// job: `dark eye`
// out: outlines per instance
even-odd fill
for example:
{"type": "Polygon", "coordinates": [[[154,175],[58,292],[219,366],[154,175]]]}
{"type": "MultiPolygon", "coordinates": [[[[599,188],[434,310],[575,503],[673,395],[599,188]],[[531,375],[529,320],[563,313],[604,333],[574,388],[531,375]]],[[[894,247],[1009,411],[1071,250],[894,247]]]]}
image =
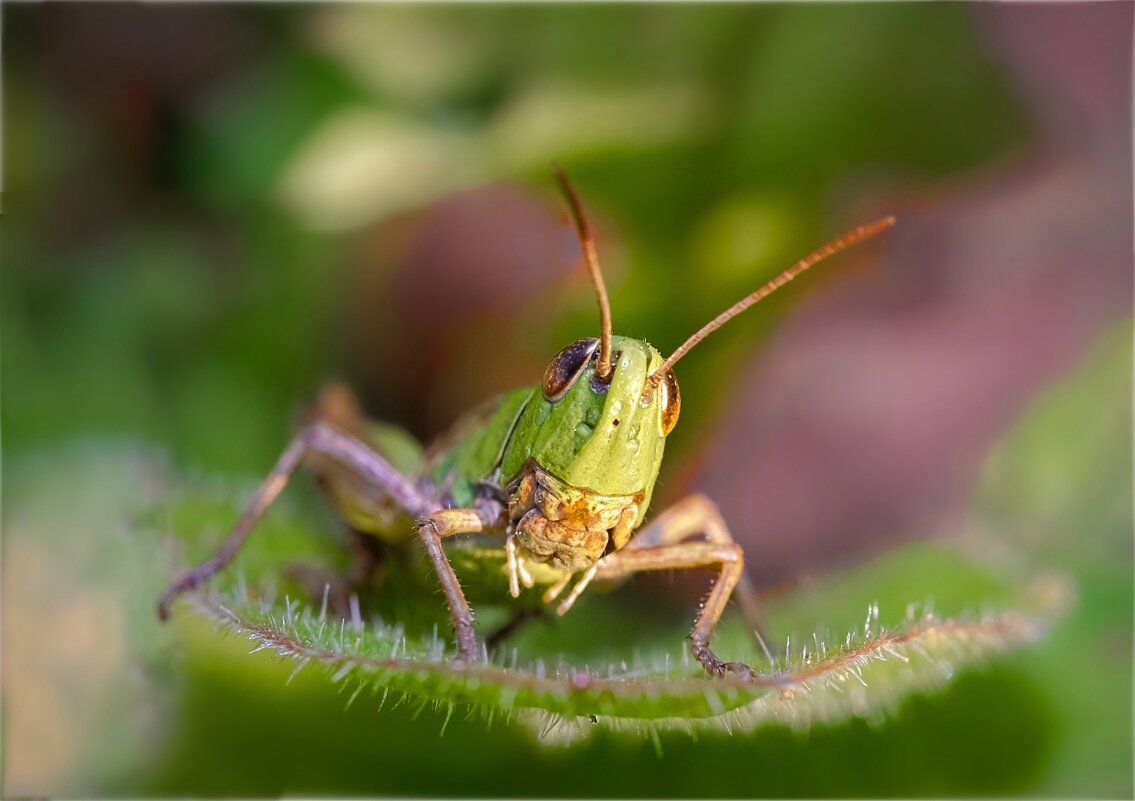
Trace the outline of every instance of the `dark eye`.
{"type": "Polygon", "coordinates": [[[678,419],[681,405],[679,386],[673,371],[669,369],[659,386],[661,410],[661,423],[663,436],[667,436],[673,429],[678,419]]]}
{"type": "Polygon", "coordinates": [[[551,402],[562,397],[578,379],[591,359],[599,344],[599,340],[595,338],[584,338],[562,349],[551,361],[544,374],[542,388],[544,397],[551,402]]]}

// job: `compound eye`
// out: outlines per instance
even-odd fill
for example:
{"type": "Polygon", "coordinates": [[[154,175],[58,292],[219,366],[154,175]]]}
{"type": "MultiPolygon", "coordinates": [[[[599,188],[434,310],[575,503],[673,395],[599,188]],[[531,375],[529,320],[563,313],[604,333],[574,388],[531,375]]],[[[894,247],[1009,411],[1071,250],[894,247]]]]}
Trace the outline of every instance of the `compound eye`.
{"type": "Polygon", "coordinates": [[[586,338],[579,340],[560,351],[549,364],[543,377],[542,388],[544,397],[549,401],[555,401],[561,398],[576,382],[590,361],[599,345],[598,338],[586,338]]]}
{"type": "Polygon", "coordinates": [[[680,393],[678,383],[672,370],[668,370],[663,380],[659,385],[659,399],[661,407],[661,419],[662,435],[667,436],[673,429],[678,419],[681,405],[680,393]]]}

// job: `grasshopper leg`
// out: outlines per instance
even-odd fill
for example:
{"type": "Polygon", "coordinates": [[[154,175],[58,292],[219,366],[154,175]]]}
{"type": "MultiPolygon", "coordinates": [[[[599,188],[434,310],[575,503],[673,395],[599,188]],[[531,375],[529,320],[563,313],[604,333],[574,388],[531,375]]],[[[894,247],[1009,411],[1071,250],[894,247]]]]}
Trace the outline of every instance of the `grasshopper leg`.
{"type": "Polygon", "coordinates": [[[598,562],[598,579],[615,580],[642,571],[719,566],[720,575],[713,584],[698,616],[691,637],[691,648],[694,656],[710,674],[719,676],[731,671],[745,678],[752,677],[752,669],[741,663],[724,662],[708,647],[712,632],[732,594],[736,597],[747,620],[760,639],[760,617],[756,594],[744,571],[743,551],[733,540],[715,505],[704,495],[696,494],[679,501],[636,535],[624,549],[607,555],[598,562]],[[703,533],[706,541],[687,541],[691,537],[703,533]]]}
{"type": "Polygon", "coordinates": [[[372,484],[383,489],[397,504],[413,515],[420,515],[435,507],[435,503],[377,453],[356,439],[340,432],[325,423],[317,422],[301,430],[289,444],[268,476],[257,489],[231,533],[211,557],[178,579],[161,597],[158,604],[158,615],[163,620],[168,619],[172,602],[179,595],[195,588],[230,564],[266,510],[278,497],[305,456],[314,453],[326,455],[354,470],[372,484]]]}
{"type": "MultiPolygon", "coordinates": [[[[736,544],[715,503],[707,495],[696,493],[680,500],[642,529],[628,543],[625,550],[632,550],[679,542],[697,534],[703,534],[708,542],[730,545],[736,544]]],[[[766,632],[763,613],[758,593],[747,573],[743,569],[731,597],[738,605],[757,644],[764,652],[768,653],[766,632]]]]}
{"type": "Polygon", "coordinates": [[[425,514],[417,520],[417,531],[434,566],[449,606],[456,634],[459,655],[465,660],[474,661],[479,659],[479,648],[474,629],[474,616],[461,588],[459,581],[445,553],[441,543],[442,539],[456,535],[480,532],[493,523],[493,515],[487,510],[463,509],[444,509],[425,514]]]}

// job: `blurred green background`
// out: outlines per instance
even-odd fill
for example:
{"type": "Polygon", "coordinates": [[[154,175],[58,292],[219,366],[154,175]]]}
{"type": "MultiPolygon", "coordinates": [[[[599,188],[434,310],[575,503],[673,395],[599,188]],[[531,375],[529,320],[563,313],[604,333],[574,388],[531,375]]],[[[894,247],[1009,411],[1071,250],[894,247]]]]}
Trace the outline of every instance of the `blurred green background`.
{"type": "MultiPolygon", "coordinates": [[[[594,796],[1131,795],[1132,622],[1130,5],[1089,3],[1040,7],[948,5],[141,6],[96,4],[4,7],[4,212],[2,317],[4,796],[378,794],[594,796]],[[705,342],[681,365],[684,415],[669,444],[658,504],[700,487],[719,500],[763,588],[817,582],[912,539],[934,539],[1011,582],[1056,568],[1073,580],[1079,601],[1045,642],[907,705],[888,722],[664,740],[661,761],[650,743],[603,733],[571,748],[546,749],[522,727],[454,719],[444,734],[433,710],[352,708],[314,674],[283,685],[290,669],[188,620],[160,628],[151,605],[181,558],[168,541],[138,532],[185,485],[218,487],[236,503],[275,459],[315,390],[331,376],[349,381],[369,411],[427,439],[484,397],[534,380],[561,345],[595,331],[595,306],[550,179],[553,160],[573,175],[597,229],[618,331],[671,350],[709,317],[828,238],[885,212],[901,218],[895,233],[798,284],[705,342]]],[[[662,580],[590,604],[585,622],[662,610],[678,639],[698,588],[662,580]]],[[[946,572],[936,593],[896,569],[877,592],[952,595],[946,572]]],[[[309,486],[287,501],[334,529],[309,486]]],[[[859,620],[865,596],[813,625],[859,620]]]]}

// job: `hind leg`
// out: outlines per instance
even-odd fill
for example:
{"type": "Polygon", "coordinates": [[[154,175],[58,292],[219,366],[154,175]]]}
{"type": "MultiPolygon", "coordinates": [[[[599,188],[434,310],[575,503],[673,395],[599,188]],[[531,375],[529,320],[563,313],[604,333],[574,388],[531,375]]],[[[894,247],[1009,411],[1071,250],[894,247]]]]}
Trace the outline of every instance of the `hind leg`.
{"type": "Polygon", "coordinates": [[[263,515],[283,490],[299,465],[307,454],[321,454],[332,458],[355,471],[370,483],[386,492],[397,504],[411,514],[420,515],[436,506],[432,499],[420,492],[412,482],[396,470],[384,459],[361,442],[336,430],[324,423],[315,423],[305,428],[294,437],[278,460],[272,471],[255,492],[231,533],[212,556],[174,582],[158,602],[158,614],[162,620],[168,619],[172,602],[179,595],[195,588],[231,563],[263,515]]]}
{"type": "Polygon", "coordinates": [[[457,636],[458,651],[463,659],[474,660],[480,657],[473,627],[473,615],[441,544],[443,538],[457,534],[481,531],[499,511],[494,509],[438,510],[436,501],[419,490],[410,479],[398,472],[389,462],[357,439],[340,432],[325,423],[317,422],[303,429],[288,446],[269,475],[258,488],[229,536],[211,557],[178,579],[159,599],[158,612],[160,619],[168,619],[171,605],[177,596],[195,588],[231,563],[265,512],[283,490],[305,456],[316,453],[327,456],[361,476],[370,484],[386,493],[398,506],[417,519],[417,532],[434,567],[446,597],[457,636]]]}

